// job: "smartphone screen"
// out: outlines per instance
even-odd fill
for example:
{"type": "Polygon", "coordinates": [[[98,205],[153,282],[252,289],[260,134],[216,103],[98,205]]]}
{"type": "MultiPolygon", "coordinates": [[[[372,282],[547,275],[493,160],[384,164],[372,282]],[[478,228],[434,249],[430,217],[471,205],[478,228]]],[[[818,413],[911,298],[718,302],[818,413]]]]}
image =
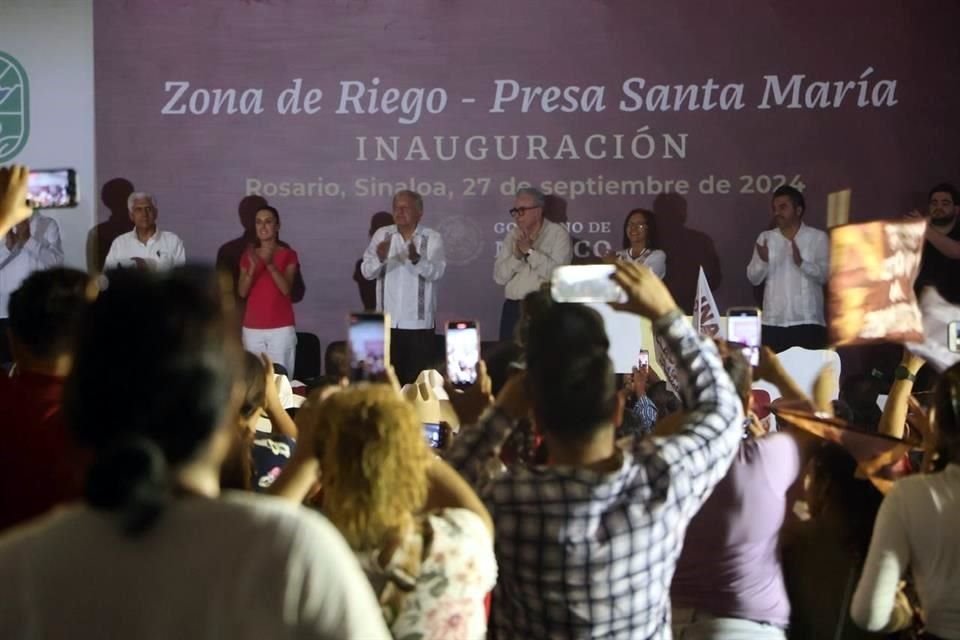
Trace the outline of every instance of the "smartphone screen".
{"type": "Polygon", "coordinates": [[[381,380],[385,377],[386,368],[389,363],[389,318],[386,314],[374,313],[356,313],[349,316],[348,343],[350,355],[351,380],[358,381],[381,380]]]}
{"type": "Polygon", "coordinates": [[[649,368],[649,352],[646,350],[641,350],[639,354],[638,363],[638,367],[642,369],[645,368],[649,368]]]}
{"type": "Polygon", "coordinates": [[[727,328],[727,342],[735,343],[743,346],[743,353],[752,366],[757,366],[759,362],[759,351],[761,343],[761,321],[760,310],[755,308],[733,308],[728,311],[727,328]]]}
{"type": "Polygon", "coordinates": [[[40,209],[76,207],[77,203],[76,180],[76,172],[72,169],[49,169],[47,170],[34,170],[29,173],[28,183],[27,201],[30,208],[40,209]]]}
{"type": "Polygon", "coordinates": [[[948,348],[953,352],[960,352],[960,321],[951,321],[948,326],[948,348]]]}
{"type": "Polygon", "coordinates": [[[455,321],[447,323],[446,330],[446,363],[448,380],[455,386],[468,386],[474,384],[477,378],[477,367],[480,357],[480,337],[477,323],[473,321],[455,321]]]}
{"type": "Polygon", "coordinates": [[[558,302],[573,303],[626,302],[626,295],[622,289],[611,277],[615,270],[615,265],[600,264],[596,265],[566,265],[557,267],[552,271],[551,288],[551,297],[558,302]]]}
{"type": "Polygon", "coordinates": [[[441,446],[442,431],[441,433],[440,423],[424,423],[424,432],[427,443],[430,447],[436,449],[441,446]]]}

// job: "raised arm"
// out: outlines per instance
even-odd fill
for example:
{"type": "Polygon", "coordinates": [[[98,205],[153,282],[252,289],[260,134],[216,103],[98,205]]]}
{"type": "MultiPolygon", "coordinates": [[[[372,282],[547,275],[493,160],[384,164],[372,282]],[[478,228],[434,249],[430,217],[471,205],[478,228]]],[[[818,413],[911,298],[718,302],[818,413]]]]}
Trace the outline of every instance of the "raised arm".
{"type": "Polygon", "coordinates": [[[509,379],[491,407],[490,380],[486,373],[485,365],[481,362],[478,366],[478,382],[461,395],[449,389],[451,401],[457,411],[462,424],[472,424],[468,427],[462,427],[452,446],[444,454],[445,460],[479,493],[488,479],[489,464],[494,460],[513,429],[515,421],[527,415],[528,409],[524,386],[525,374],[518,374],[509,379]],[[478,423],[472,425],[476,417],[481,415],[478,423]]]}
{"type": "Polygon", "coordinates": [[[429,491],[424,509],[428,510],[448,508],[462,508],[473,512],[479,516],[492,536],[494,530],[492,518],[482,501],[472,487],[447,463],[439,459],[435,459],[428,469],[429,491]]]}
{"type": "Polygon", "coordinates": [[[924,364],[924,360],[905,349],[899,366],[905,368],[908,377],[896,379],[891,386],[888,397],[883,410],[878,428],[879,433],[901,439],[904,434],[908,411],[909,400],[913,389],[913,384],[915,377],[924,364]]]}
{"type": "Polygon", "coordinates": [[[0,168],[0,238],[6,235],[15,225],[29,218],[32,212],[30,207],[26,205],[29,170],[26,166],[18,165],[0,168]]]}
{"type": "Polygon", "coordinates": [[[642,440],[635,442],[633,449],[639,464],[646,465],[648,473],[638,475],[638,482],[648,482],[650,477],[662,476],[664,468],[669,469],[670,482],[687,511],[693,511],[726,473],[743,432],[744,414],[741,402],[712,341],[699,336],[687,321],[662,282],[648,268],[628,263],[619,263],[614,278],[628,294],[629,302],[617,308],[652,318],[655,332],[664,337],[670,350],[675,354],[682,379],[687,379],[689,386],[689,410],[682,419],[678,432],[673,436],[654,439],[653,446],[642,440]]]}

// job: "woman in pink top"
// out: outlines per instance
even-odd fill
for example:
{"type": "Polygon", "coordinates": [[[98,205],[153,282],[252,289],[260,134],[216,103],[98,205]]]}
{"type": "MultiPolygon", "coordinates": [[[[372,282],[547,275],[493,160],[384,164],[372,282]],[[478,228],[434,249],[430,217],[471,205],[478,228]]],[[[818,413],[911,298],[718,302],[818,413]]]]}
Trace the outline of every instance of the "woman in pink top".
{"type": "Polygon", "coordinates": [[[243,323],[243,342],[246,350],[256,354],[265,353],[274,361],[284,366],[288,377],[294,378],[295,352],[297,342],[291,292],[299,265],[297,253],[292,249],[279,245],[280,216],[274,207],[266,206],[257,211],[255,219],[257,247],[251,246],[241,258],[238,294],[247,301],[243,323]]]}

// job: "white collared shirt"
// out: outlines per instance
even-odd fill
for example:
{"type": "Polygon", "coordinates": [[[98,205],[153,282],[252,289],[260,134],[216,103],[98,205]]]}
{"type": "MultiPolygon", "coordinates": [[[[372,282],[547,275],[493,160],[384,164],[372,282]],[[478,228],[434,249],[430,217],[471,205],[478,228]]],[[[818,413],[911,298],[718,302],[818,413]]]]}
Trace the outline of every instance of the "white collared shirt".
{"type": "Polygon", "coordinates": [[[638,257],[633,257],[630,248],[615,252],[618,259],[639,264],[644,265],[651,269],[661,280],[665,278],[666,272],[666,255],[664,251],[657,249],[645,249],[638,257]]]}
{"type": "Polygon", "coordinates": [[[505,298],[512,300],[521,300],[528,294],[538,290],[541,285],[549,281],[554,267],[570,264],[572,257],[572,246],[569,234],[563,226],[544,219],[539,233],[526,260],[517,258],[514,251],[518,230],[514,227],[506,236],[494,264],[494,279],[497,284],[505,285],[505,298]]]}
{"type": "Polygon", "coordinates": [[[412,237],[420,257],[416,265],[409,260],[408,242],[404,240],[395,224],[376,230],[364,254],[361,266],[361,273],[367,280],[377,280],[377,310],[390,313],[392,327],[398,329],[434,329],[437,300],[437,283],[445,272],[446,264],[442,237],[438,232],[418,225],[412,237]],[[389,236],[390,242],[387,259],[381,263],[376,252],[377,246],[389,236]]]}
{"type": "Polygon", "coordinates": [[[766,325],[784,327],[808,324],[825,325],[823,302],[823,287],[829,276],[829,241],[826,232],[802,224],[794,237],[802,258],[800,267],[794,263],[791,242],[777,229],[762,232],[757,239],[756,244],[766,244],[769,254],[767,263],[760,259],[755,246],[751,260],[747,268],[747,277],[755,286],[765,281],[762,324],[766,325]]]}
{"type": "Polygon", "coordinates": [[[138,239],[135,229],[119,236],[112,243],[105,261],[105,269],[121,267],[135,267],[134,257],[144,260],[149,268],[163,270],[184,264],[186,260],[183,244],[179,237],[171,232],[162,231],[158,228],[145,244],[138,239]]]}
{"type": "Polygon", "coordinates": [[[31,273],[63,264],[64,256],[61,244],[59,228],[57,222],[51,218],[35,212],[30,220],[30,238],[20,247],[9,250],[6,245],[5,237],[0,236],[0,318],[8,317],[9,297],[31,273]]]}

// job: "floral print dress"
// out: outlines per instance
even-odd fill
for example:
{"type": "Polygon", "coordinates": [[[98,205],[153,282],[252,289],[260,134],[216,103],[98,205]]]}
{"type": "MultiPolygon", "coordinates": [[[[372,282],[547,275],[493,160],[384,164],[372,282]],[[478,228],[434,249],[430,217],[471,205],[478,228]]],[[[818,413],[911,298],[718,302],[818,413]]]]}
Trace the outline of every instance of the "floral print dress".
{"type": "Polygon", "coordinates": [[[384,567],[379,566],[380,549],[360,555],[360,559],[380,600],[386,621],[395,640],[481,640],[486,637],[487,621],[485,598],[495,585],[497,572],[492,536],[478,515],[469,510],[456,508],[436,511],[420,519],[399,544],[384,567]]]}

